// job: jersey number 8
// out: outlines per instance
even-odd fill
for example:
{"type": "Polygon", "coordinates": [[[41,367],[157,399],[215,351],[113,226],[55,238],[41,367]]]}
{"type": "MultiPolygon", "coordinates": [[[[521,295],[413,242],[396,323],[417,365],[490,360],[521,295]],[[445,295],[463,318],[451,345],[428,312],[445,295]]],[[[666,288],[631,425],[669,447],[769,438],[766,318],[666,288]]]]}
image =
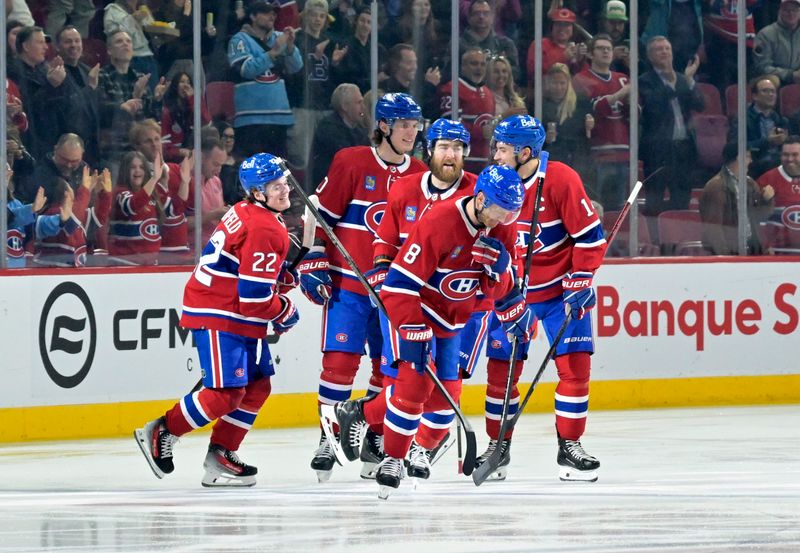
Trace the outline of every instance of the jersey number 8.
{"type": "Polygon", "coordinates": [[[409,247],[406,253],[403,258],[404,263],[413,264],[421,251],[421,247],[418,244],[414,243],[409,246],[409,247]]]}

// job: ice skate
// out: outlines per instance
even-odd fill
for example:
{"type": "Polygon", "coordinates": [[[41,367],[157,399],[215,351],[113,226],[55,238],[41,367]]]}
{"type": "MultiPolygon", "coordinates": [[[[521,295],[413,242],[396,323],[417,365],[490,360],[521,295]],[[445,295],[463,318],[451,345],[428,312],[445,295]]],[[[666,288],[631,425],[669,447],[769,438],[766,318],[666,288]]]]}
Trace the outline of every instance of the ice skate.
{"type": "Polygon", "coordinates": [[[319,483],[325,483],[330,479],[334,465],[337,461],[335,456],[334,447],[330,442],[323,430],[321,434],[318,447],[310,464],[311,468],[316,472],[319,483]]]}
{"type": "Polygon", "coordinates": [[[205,487],[250,487],[256,485],[257,468],[241,461],[235,451],[228,450],[218,445],[211,444],[203,465],[206,471],[201,483],[205,487]]]}
{"type": "Polygon", "coordinates": [[[172,449],[179,438],[167,431],[165,417],[148,422],[144,427],[134,430],[134,436],[139,447],[156,477],[160,479],[166,474],[172,473],[174,469],[172,449]]]}
{"type": "Polygon", "coordinates": [[[353,461],[360,457],[360,448],[367,426],[366,420],[363,413],[363,404],[368,398],[362,398],[357,400],[350,400],[337,403],[333,406],[323,404],[320,408],[320,416],[323,429],[326,435],[334,446],[337,460],[342,464],[346,461],[353,461]],[[339,424],[339,441],[335,439],[334,424],[339,424]]]}
{"type": "Polygon", "coordinates": [[[559,478],[563,481],[574,481],[595,482],[598,478],[597,470],[600,466],[600,462],[594,457],[586,453],[579,440],[567,440],[559,437],[558,441],[559,445],[559,450],[557,456],[557,462],[559,466],[559,478]]]}
{"type": "Polygon", "coordinates": [[[377,434],[371,430],[367,429],[362,446],[360,454],[360,459],[363,463],[361,471],[361,478],[366,479],[374,479],[376,467],[386,457],[383,447],[383,436],[377,434]]]}
{"type": "MultiPolygon", "coordinates": [[[[507,476],[508,467],[510,463],[510,440],[502,440],[500,447],[502,448],[502,453],[500,462],[496,470],[485,479],[488,480],[505,480],[507,476]]],[[[498,446],[498,440],[490,440],[489,444],[486,451],[476,459],[475,466],[476,469],[489,459],[498,446]]]]}
{"type": "Polygon", "coordinates": [[[448,431],[444,438],[442,439],[436,447],[431,450],[431,457],[430,462],[431,466],[435,465],[452,446],[455,442],[455,436],[448,431]]]}
{"type": "Polygon", "coordinates": [[[407,471],[408,476],[413,479],[415,489],[420,480],[426,480],[430,477],[431,467],[432,450],[428,450],[415,442],[412,442],[409,452],[407,471]]]}
{"type": "Polygon", "coordinates": [[[379,486],[378,498],[386,500],[392,492],[398,488],[405,472],[404,467],[404,463],[402,459],[387,456],[377,467],[375,478],[379,486]]]}

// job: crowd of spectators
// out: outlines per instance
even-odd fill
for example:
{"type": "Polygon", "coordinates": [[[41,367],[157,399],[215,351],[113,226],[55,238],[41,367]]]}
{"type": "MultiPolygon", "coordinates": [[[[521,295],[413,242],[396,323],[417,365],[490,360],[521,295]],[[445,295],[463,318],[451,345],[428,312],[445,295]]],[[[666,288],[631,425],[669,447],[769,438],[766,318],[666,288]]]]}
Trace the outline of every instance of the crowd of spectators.
{"type": "MultiPolygon", "coordinates": [[[[342,148],[370,142],[370,4],[367,0],[233,1],[202,3],[200,82],[194,82],[192,0],[6,0],[8,57],[7,112],[9,266],[144,265],[193,262],[192,227],[200,216],[205,239],[226,209],[242,197],[237,178],[239,162],[263,150],[284,157],[309,193],[324,177],[333,155],[342,148]],[[194,160],[201,157],[200,207],[195,205],[194,160]],[[200,95],[202,129],[195,129],[194,96],[200,95]],[[201,151],[194,152],[195,134],[200,133],[201,151]]],[[[708,254],[737,253],[736,139],[739,122],[728,100],[735,78],[737,8],[747,9],[747,158],[749,162],[747,253],[799,253],[800,237],[800,162],[800,0],[657,0],[639,3],[640,28],[631,35],[627,2],[620,0],[552,0],[545,2],[544,40],[534,43],[532,0],[459,0],[460,36],[450,37],[450,2],[427,0],[383,0],[379,1],[379,87],[382,92],[409,92],[422,104],[424,118],[459,117],[471,132],[471,146],[465,169],[479,173],[490,157],[492,128],[505,116],[534,111],[535,72],[543,73],[543,121],[550,159],[566,162],[580,174],[593,201],[610,214],[622,207],[629,181],[631,104],[640,111],[639,177],[646,180],[642,213],[649,218],[651,242],[659,244],[658,216],[666,211],[693,211],[703,223],[702,245],[708,254]],[[630,40],[640,40],[639,98],[631,97],[630,40]],[[451,48],[459,47],[458,114],[452,110],[451,48]],[[711,117],[722,139],[710,149],[695,134],[711,117]],[[541,67],[535,61],[541,47],[541,67]]],[[[296,205],[285,218],[295,225],[296,205]]],[[[415,155],[426,156],[421,143],[415,155]]]]}

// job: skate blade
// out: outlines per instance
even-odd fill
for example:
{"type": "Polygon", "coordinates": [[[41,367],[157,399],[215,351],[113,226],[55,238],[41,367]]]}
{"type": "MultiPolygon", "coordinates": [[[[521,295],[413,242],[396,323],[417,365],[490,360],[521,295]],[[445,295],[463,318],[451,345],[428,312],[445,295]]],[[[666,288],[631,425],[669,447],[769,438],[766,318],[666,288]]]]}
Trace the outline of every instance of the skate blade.
{"type": "Polygon", "coordinates": [[[219,471],[206,469],[207,471],[202,480],[201,483],[203,487],[251,487],[256,484],[256,480],[255,476],[239,476],[219,471]]]}
{"type": "Polygon", "coordinates": [[[363,462],[360,474],[360,478],[368,480],[374,480],[376,475],[377,463],[363,462]]]}
{"type": "Polygon", "coordinates": [[[334,407],[326,404],[325,405],[321,405],[319,410],[322,429],[330,443],[332,444],[336,460],[339,465],[344,465],[348,460],[344,453],[340,443],[336,438],[333,425],[337,420],[334,407]]]}
{"type": "Polygon", "coordinates": [[[386,485],[379,485],[378,498],[382,500],[386,500],[396,489],[396,488],[386,485]]]}
{"type": "Polygon", "coordinates": [[[426,478],[412,477],[410,478],[411,482],[413,491],[414,490],[422,489],[424,487],[424,483],[428,480],[426,478]]]}
{"type": "Polygon", "coordinates": [[[589,482],[594,482],[598,480],[598,470],[581,471],[571,467],[559,466],[559,479],[562,481],[589,482]]]}
{"type": "Polygon", "coordinates": [[[325,483],[329,481],[331,477],[332,473],[332,470],[327,471],[323,470],[315,470],[318,479],[318,483],[325,483]]]}
{"type": "Polygon", "coordinates": [[[163,479],[165,473],[156,465],[149,448],[149,441],[146,436],[144,427],[134,430],[133,435],[142,453],[155,476],[159,479],[163,479]]]}
{"type": "Polygon", "coordinates": [[[454,435],[450,434],[447,440],[437,451],[435,456],[431,460],[431,466],[435,465],[453,445],[456,440],[454,435]]]}

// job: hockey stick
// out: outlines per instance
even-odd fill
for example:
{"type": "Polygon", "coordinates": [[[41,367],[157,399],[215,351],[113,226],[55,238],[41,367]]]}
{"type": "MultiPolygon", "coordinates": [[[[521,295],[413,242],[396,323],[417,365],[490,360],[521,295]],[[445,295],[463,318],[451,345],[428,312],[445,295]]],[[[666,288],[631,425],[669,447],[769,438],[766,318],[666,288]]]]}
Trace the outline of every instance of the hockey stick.
{"type": "MultiPolygon", "coordinates": [[[[550,347],[537,373],[528,390],[524,399],[520,404],[517,412],[510,421],[509,428],[513,428],[524,410],[549,361],[555,352],[556,347],[560,341],[572,317],[572,313],[568,312],[564,321],[550,347]]],[[[607,240],[608,246],[612,243],[619,231],[625,219],[643,184],[641,181],[637,181],[630,195],[617,218],[609,233],[607,240]]]]}
{"type": "MultiPolygon", "coordinates": [[[[549,155],[548,151],[541,151],[536,174],[537,186],[534,203],[534,208],[530,225],[524,268],[520,280],[520,292],[525,296],[529,274],[532,263],[532,255],[541,202],[549,155]]],[[[515,336],[512,341],[512,347],[501,415],[501,423],[498,439],[498,445],[504,440],[507,429],[507,419],[510,405],[517,351],[519,347],[519,339],[515,336]]],[[[496,447],[488,459],[478,467],[472,474],[474,483],[478,486],[484,482],[492,472],[496,470],[500,463],[503,451],[501,447],[496,447]]]]}
{"type": "MultiPolygon", "coordinates": [[[[355,275],[364,287],[370,297],[381,312],[388,319],[388,314],[384,305],[379,296],[368,282],[364,275],[325,219],[293,176],[286,167],[285,161],[281,161],[280,166],[288,180],[314,217],[319,225],[348,264],[355,275]]],[[[464,428],[467,445],[464,467],[464,474],[471,474],[475,464],[477,448],[476,436],[472,427],[461,411],[458,405],[452,398],[430,366],[426,363],[424,367],[425,372],[431,379],[436,387],[454,411],[464,428]]]]}

